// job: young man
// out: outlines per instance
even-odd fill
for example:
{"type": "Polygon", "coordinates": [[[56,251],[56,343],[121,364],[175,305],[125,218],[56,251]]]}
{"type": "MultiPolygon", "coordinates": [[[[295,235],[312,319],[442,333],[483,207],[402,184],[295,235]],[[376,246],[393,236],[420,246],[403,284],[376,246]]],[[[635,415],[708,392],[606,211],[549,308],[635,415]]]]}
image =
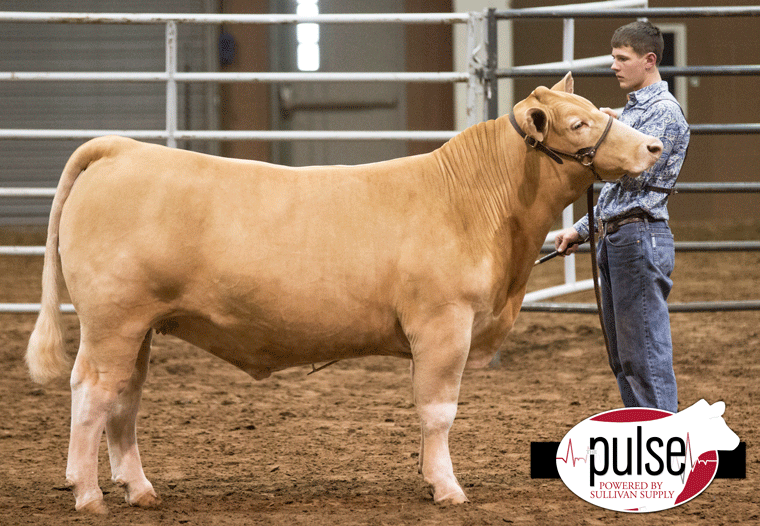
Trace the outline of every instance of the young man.
{"type": "MultiPolygon", "coordinates": [[[[659,29],[647,22],[634,22],[617,29],[612,38],[613,70],[621,88],[628,92],[628,101],[618,119],[642,132],[659,138],[664,145],[663,154],[654,166],[638,178],[625,177],[618,182],[604,185],[595,210],[600,238],[597,250],[601,281],[603,319],[610,343],[610,365],[616,377],[625,407],[651,407],[676,412],[678,403],[676,382],[672,362],[672,348],[667,299],[672,286],[670,277],[674,263],[674,245],[668,222],[667,200],[683,163],[690,138],[689,128],[679,105],[662,80],[658,68],[662,57],[663,39],[659,29]]],[[[555,238],[556,250],[566,254],[574,253],[576,247],[570,244],[588,238],[589,223],[585,218],[561,232],[555,238]]],[[[617,117],[611,109],[602,110],[617,117]]]]}

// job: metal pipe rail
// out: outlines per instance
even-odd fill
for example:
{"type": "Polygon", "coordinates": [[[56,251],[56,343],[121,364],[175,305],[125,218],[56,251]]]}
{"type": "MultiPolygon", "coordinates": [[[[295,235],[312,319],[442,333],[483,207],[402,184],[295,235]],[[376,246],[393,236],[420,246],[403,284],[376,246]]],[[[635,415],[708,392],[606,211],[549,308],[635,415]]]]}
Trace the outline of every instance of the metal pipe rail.
{"type": "MultiPolygon", "coordinates": [[[[675,252],[739,252],[760,251],[760,241],[706,241],[702,242],[692,241],[674,242],[675,252]]],[[[541,248],[540,253],[544,254],[553,252],[556,249],[552,243],[545,243],[541,248]]],[[[577,252],[582,253],[590,253],[590,245],[584,244],[578,247],[577,252]]],[[[3,254],[2,249],[7,247],[0,247],[0,255],[3,254]]]]}
{"type": "Polygon", "coordinates": [[[116,135],[141,140],[201,140],[215,141],[219,140],[304,141],[447,141],[459,132],[453,131],[273,131],[269,130],[213,131],[188,131],[178,130],[171,132],[164,130],[58,130],[24,129],[0,129],[0,139],[44,139],[67,140],[85,140],[106,135],[116,135]]]}
{"type": "MultiPolygon", "coordinates": [[[[0,314],[35,314],[40,312],[41,304],[37,303],[0,303],[0,314]]],[[[75,310],[72,304],[61,304],[60,309],[62,313],[75,313],[75,310]]]]}
{"type": "MultiPolygon", "coordinates": [[[[760,193],[760,182],[724,182],[720,183],[706,182],[694,182],[692,183],[678,183],[675,185],[676,193],[760,193]]],[[[593,187],[595,192],[599,192],[603,187],[605,183],[594,183],[593,187]]]]}
{"type": "Polygon", "coordinates": [[[13,197],[36,198],[53,198],[57,188],[39,188],[7,187],[0,187],[0,197],[13,197]]]}
{"type": "MultiPolygon", "coordinates": [[[[334,140],[349,140],[366,141],[370,140],[393,141],[446,141],[457,135],[457,131],[280,131],[258,130],[227,131],[191,130],[178,130],[170,134],[176,140],[248,140],[279,141],[302,140],[311,141],[334,140]]],[[[105,135],[118,135],[140,140],[167,140],[170,135],[166,130],[84,130],[0,129],[0,139],[40,139],[85,140],[105,135]]],[[[691,124],[692,135],[760,134],[760,123],[734,124],[691,124]]],[[[685,185],[679,185],[678,192],[687,192],[685,185]]],[[[706,189],[697,191],[708,192],[713,190],[706,189]]],[[[714,190],[728,192],[734,190],[714,190]]]]}
{"type": "MultiPolygon", "coordinates": [[[[693,183],[678,183],[676,186],[677,193],[760,193],[760,182],[732,182],[716,183],[704,182],[702,183],[697,182],[693,183]]],[[[54,198],[56,188],[15,188],[0,187],[0,198],[7,197],[46,198],[54,198]]],[[[600,191],[604,183],[594,183],[594,189],[596,192],[600,191]]],[[[450,132],[440,132],[438,133],[445,134],[450,132]]]]}
{"type": "MultiPolygon", "coordinates": [[[[348,140],[367,141],[371,140],[390,141],[447,141],[456,135],[457,131],[281,131],[259,130],[227,131],[191,130],[177,130],[170,134],[167,130],[78,130],[0,129],[0,139],[41,139],[84,140],[106,135],[118,135],[140,140],[167,140],[170,136],[177,140],[247,140],[280,141],[303,140],[307,141],[348,140]]],[[[692,135],[760,134],[760,123],[735,124],[691,124],[692,135]]],[[[685,184],[678,187],[679,192],[688,192],[685,184]]],[[[708,192],[713,190],[690,190],[708,192]]],[[[728,192],[734,190],[714,190],[728,192]]]]}
{"type": "Polygon", "coordinates": [[[740,123],[736,124],[696,124],[690,125],[691,135],[702,135],[751,134],[755,134],[760,133],[760,123],[749,123],[743,124],[740,123]]]}
{"type": "MultiPolygon", "coordinates": [[[[724,182],[720,183],[706,182],[696,182],[694,183],[678,183],[675,185],[676,193],[760,193],[760,182],[724,182]]],[[[555,230],[548,233],[547,237],[542,248],[542,252],[552,245],[553,241],[559,230],[555,230]]],[[[593,190],[599,194],[605,183],[593,183],[593,190]]],[[[584,245],[578,248],[580,252],[587,252],[589,248],[584,245]]],[[[683,245],[681,250],[685,251],[689,250],[683,245]]],[[[742,126],[740,125],[724,125],[727,126],[742,126]]],[[[548,252],[554,251],[552,247],[548,252]]],[[[760,125],[747,125],[750,126],[760,126],[760,125]]],[[[709,249],[706,245],[704,249],[709,249]]],[[[709,125],[712,126],[720,126],[718,125],[709,125]]],[[[727,250],[729,245],[726,245],[727,250]]]]}
{"type": "MultiPolygon", "coordinates": [[[[562,77],[570,70],[576,77],[596,77],[613,76],[614,74],[609,68],[579,67],[572,64],[562,67],[554,64],[550,67],[533,66],[529,67],[521,66],[510,68],[498,69],[492,74],[497,78],[523,78],[543,76],[562,77]]],[[[663,66],[659,68],[660,73],[664,75],[687,76],[749,76],[760,75],[760,65],[731,65],[727,66],[663,66]]]]}
{"type": "Polygon", "coordinates": [[[760,6],[693,7],[633,8],[598,10],[584,8],[582,4],[577,4],[573,6],[496,10],[494,16],[498,19],[512,20],[516,19],[559,18],[670,18],[731,17],[760,16],[760,6]]]}
{"type": "Polygon", "coordinates": [[[113,24],[166,24],[170,22],[188,24],[252,24],[277,25],[304,23],[333,24],[401,23],[412,24],[441,24],[468,23],[470,16],[466,13],[410,13],[388,14],[330,14],[308,15],[274,14],[171,14],[149,13],[71,13],[49,12],[0,12],[0,22],[39,23],[113,24]]]}
{"type": "MultiPolygon", "coordinates": [[[[760,310],[760,301],[750,300],[745,301],[728,301],[706,302],[672,303],[668,304],[668,311],[672,313],[721,312],[741,311],[760,310]]],[[[596,304],[561,302],[527,302],[522,304],[521,310],[527,312],[575,313],[579,313],[594,314],[598,313],[596,304]]]]}
{"type": "MultiPolygon", "coordinates": [[[[244,82],[276,83],[319,82],[400,82],[445,83],[466,82],[470,79],[468,73],[450,72],[339,72],[334,73],[266,72],[175,72],[170,78],[176,82],[215,82],[219,83],[244,82]]],[[[171,76],[166,72],[0,72],[0,81],[107,82],[167,82],[171,76]]]]}
{"type": "Polygon", "coordinates": [[[45,246],[0,246],[0,256],[44,256],[45,250],[45,246]]]}

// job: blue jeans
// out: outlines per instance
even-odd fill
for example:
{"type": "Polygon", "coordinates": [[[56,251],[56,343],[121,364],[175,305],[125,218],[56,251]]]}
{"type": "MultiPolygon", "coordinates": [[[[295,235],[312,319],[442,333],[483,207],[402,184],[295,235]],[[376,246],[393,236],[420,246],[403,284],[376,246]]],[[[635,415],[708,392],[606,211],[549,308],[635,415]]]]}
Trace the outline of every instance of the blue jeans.
{"type": "Polygon", "coordinates": [[[610,365],[616,377],[623,402],[626,407],[648,407],[677,412],[677,388],[672,362],[672,344],[667,299],[672,287],[670,276],[674,266],[674,241],[666,221],[646,221],[625,224],[616,232],[600,240],[597,250],[600,273],[603,317],[610,344],[610,365]]]}

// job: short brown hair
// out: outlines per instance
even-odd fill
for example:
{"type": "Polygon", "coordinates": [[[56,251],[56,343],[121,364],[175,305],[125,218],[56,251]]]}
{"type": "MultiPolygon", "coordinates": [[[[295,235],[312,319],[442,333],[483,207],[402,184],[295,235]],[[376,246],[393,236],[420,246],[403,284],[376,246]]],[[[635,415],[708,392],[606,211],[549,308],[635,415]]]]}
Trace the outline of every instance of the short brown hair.
{"type": "Polygon", "coordinates": [[[659,29],[655,26],[648,22],[636,21],[623,26],[617,29],[612,36],[611,45],[612,48],[620,48],[625,46],[629,46],[638,54],[643,56],[651,52],[656,55],[656,64],[658,67],[661,61],[664,47],[664,43],[662,35],[659,29]]]}

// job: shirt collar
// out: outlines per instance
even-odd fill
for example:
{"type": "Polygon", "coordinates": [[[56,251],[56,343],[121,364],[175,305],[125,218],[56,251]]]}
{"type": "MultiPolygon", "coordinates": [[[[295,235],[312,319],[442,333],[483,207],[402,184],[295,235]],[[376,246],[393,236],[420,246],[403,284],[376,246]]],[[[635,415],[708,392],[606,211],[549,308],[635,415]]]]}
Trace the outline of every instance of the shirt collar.
{"type": "Polygon", "coordinates": [[[664,92],[668,90],[666,81],[659,81],[655,83],[628,94],[629,105],[632,106],[645,103],[664,92]]]}

